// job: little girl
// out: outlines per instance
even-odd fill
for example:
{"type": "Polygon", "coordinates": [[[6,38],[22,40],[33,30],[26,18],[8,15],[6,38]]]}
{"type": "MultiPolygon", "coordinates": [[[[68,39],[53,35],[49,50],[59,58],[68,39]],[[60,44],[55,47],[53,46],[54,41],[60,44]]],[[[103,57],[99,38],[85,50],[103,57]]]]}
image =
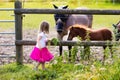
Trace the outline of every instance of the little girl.
{"type": "Polygon", "coordinates": [[[47,36],[47,35],[49,32],[49,23],[45,21],[43,21],[40,26],[37,38],[37,42],[36,45],[30,55],[30,58],[38,63],[37,64],[35,67],[35,70],[37,70],[40,64],[42,64],[42,68],[44,71],[45,67],[45,62],[48,61],[52,60],[54,58],[53,54],[50,53],[46,46],[47,36]]]}

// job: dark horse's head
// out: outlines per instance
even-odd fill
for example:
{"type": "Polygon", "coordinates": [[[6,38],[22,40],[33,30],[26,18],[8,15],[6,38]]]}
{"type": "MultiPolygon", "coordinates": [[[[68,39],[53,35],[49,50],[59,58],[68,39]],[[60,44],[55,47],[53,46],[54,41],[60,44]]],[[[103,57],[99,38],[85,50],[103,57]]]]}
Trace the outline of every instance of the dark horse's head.
{"type": "MultiPolygon", "coordinates": [[[[63,30],[66,24],[67,18],[68,20],[68,15],[66,14],[54,14],[54,18],[56,23],[56,28],[59,35],[62,31],[63,33],[63,30]]],[[[67,6],[57,7],[57,6],[53,4],[54,8],[57,9],[67,9],[68,5],[67,6]]]]}
{"type": "Polygon", "coordinates": [[[119,31],[117,31],[119,34],[120,30],[120,20],[117,24],[113,24],[113,27],[119,31]]]}
{"type": "Polygon", "coordinates": [[[113,26],[116,30],[115,31],[115,35],[117,42],[120,38],[120,20],[117,24],[113,24],[113,26]]]}

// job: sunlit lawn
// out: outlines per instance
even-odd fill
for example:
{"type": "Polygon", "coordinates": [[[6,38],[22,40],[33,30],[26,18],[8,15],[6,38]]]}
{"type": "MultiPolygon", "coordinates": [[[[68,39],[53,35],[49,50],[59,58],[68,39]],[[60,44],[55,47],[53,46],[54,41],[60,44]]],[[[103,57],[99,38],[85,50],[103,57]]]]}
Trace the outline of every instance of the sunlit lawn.
{"type": "Polygon", "coordinates": [[[0,80],[120,80],[120,60],[116,58],[116,59],[113,60],[116,61],[112,64],[103,65],[99,62],[96,62],[98,61],[92,63],[92,64],[85,65],[80,63],[79,64],[75,64],[71,63],[72,64],[66,63],[66,64],[62,62],[61,61],[60,57],[59,59],[56,59],[57,63],[57,64],[52,63],[48,64],[46,64],[46,68],[48,69],[44,70],[41,70],[40,66],[38,71],[35,71],[32,69],[33,65],[27,64],[26,64],[22,66],[20,65],[18,66],[14,63],[1,66],[0,67],[0,80]]]}
{"type": "MultiPolygon", "coordinates": [[[[81,4],[78,2],[79,3],[63,2],[64,3],[60,2],[62,3],[56,2],[43,2],[45,3],[37,2],[38,3],[34,2],[25,2],[22,4],[23,8],[40,8],[53,9],[53,8],[52,4],[56,4],[57,6],[64,5],[69,5],[69,8],[72,9],[73,9],[80,6],[85,7],[87,7],[91,9],[119,9],[120,6],[119,5],[107,4],[93,4],[92,2],[92,5],[88,4],[81,4]]],[[[54,27],[55,24],[53,14],[46,14],[48,15],[44,14],[22,14],[26,16],[23,19],[23,27],[28,28],[33,28],[38,27],[39,23],[43,20],[46,20],[50,22],[51,27],[54,27]]],[[[94,15],[93,22],[93,28],[106,27],[110,28],[111,29],[112,29],[112,25],[113,23],[117,23],[119,21],[120,17],[120,15],[94,15]]],[[[14,15],[14,12],[10,11],[9,12],[3,11],[1,11],[0,14],[0,20],[14,20],[14,16],[11,15],[14,15]]],[[[0,8],[14,8],[14,3],[10,2],[12,3],[3,2],[5,3],[0,3],[0,8]]],[[[5,27],[3,28],[8,28],[12,26],[14,26],[14,24],[12,23],[0,23],[0,28],[5,27]]]]}

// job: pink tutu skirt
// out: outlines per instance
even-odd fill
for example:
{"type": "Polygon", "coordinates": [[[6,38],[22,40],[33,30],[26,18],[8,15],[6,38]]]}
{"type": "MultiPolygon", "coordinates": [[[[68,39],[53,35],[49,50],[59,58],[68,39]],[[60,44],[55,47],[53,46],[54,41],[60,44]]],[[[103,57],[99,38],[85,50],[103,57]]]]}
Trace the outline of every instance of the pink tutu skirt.
{"type": "Polygon", "coordinates": [[[39,62],[45,62],[49,61],[54,58],[53,53],[52,55],[46,47],[41,49],[40,49],[36,47],[35,46],[32,52],[31,51],[30,57],[31,59],[36,61],[39,62]]]}

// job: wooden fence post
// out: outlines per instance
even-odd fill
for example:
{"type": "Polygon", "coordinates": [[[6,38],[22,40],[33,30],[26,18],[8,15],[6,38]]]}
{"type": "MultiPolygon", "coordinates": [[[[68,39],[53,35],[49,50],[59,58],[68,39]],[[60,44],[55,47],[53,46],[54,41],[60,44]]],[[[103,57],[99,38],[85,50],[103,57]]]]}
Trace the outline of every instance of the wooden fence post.
{"type": "MultiPolygon", "coordinates": [[[[16,40],[22,40],[22,14],[18,13],[20,14],[16,13],[15,14],[15,36],[16,40]]],[[[17,64],[23,64],[23,45],[16,45],[16,60],[17,64]]],[[[22,7],[22,3],[18,0],[16,1],[15,2],[15,9],[21,9],[22,7]]],[[[14,10],[14,12],[15,12],[15,11],[14,10]]]]}

